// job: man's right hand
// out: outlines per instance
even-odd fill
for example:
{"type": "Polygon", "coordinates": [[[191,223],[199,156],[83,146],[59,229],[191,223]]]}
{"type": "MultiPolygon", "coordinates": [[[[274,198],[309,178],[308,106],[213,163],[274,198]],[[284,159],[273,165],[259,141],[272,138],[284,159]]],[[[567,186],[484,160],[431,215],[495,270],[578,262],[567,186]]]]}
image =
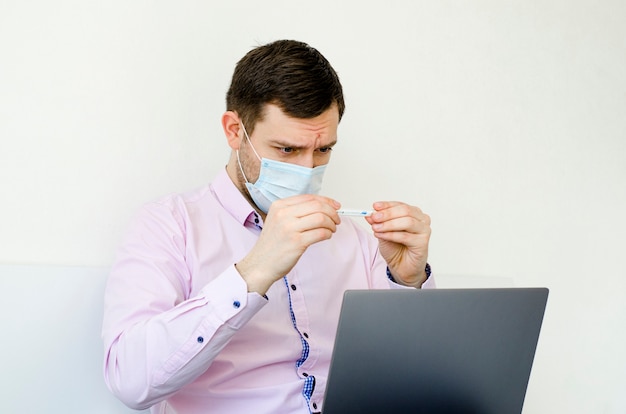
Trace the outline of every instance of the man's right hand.
{"type": "Polygon", "coordinates": [[[264,222],[264,226],[258,241],[249,253],[240,261],[235,266],[247,284],[249,292],[255,292],[264,295],[272,284],[284,276],[291,270],[308,247],[313,244],[330,238],[335,231],[340,219],[336,210],[340,208],[340,204],[336,201],[327,197],[307,194],[286,198],[273,202],[264,222]]]}

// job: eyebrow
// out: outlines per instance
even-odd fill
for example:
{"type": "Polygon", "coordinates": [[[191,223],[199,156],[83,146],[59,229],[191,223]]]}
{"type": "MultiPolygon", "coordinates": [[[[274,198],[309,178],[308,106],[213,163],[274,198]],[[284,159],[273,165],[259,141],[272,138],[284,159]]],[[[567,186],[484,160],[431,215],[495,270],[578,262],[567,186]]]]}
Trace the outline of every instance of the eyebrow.
{"type": "MultiPolygon", "coordinates": [[[[273,145],[282,147],[291,148],[298,150],[306,149],[307,147],[306,146],[302,146],[294,145],[285,141],[283,141],[279,139],[273,139],[275,140],[270,140],[270,144],[273,145]]],[[[323,148],[332,147],[337,144],[337,140],[336,139],[331,142],[327,144],[323,145],[317,148],[323,148]]]]}

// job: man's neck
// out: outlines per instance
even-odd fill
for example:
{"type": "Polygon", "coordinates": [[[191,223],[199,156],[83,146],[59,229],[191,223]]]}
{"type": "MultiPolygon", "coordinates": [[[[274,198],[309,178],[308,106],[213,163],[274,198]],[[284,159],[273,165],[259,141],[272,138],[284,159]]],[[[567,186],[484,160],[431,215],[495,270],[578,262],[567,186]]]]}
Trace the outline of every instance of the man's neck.
{"type": "Polygon", "coordinates": [[[254,202],[251,198],[247,189],[245,185],[245,182],[237,165],[230,162],[226,167],[226,171],[229,177],[233,183],[248,202],[262,219],[265,220],[266,214],[258,208],[254,202]]]}

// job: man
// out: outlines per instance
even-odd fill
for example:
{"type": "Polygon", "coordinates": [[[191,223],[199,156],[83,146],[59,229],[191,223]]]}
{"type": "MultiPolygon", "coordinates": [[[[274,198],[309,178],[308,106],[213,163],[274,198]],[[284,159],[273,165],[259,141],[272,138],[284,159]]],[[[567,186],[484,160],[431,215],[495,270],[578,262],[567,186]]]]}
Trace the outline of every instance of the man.
{"type": "Polygon", "coordinates": [[[419,288],[432,283],[427,258],[431,219],[418,208],[398,202],[375,202],[372,215],[365,218],[373,233],[338,215],[340,202],[318,194],[324,170],[337,139],[337,127],[344,110],[342,88],[334,69],[318,51],[299,41],[278,41],[253,49],[237,64],[227,96],[227,110],[222,117],[223,130],[232,152],[226,167],[209,186],[186,194],[170,196],[145,206],[136,219],[112,269],[106,290],[103,335],[105,347],[105,379],[112,392],[131,408],[151,408],[153,413],[305,413],[321,411],[326,381],[343,293],[347,289],[419,288]]]}

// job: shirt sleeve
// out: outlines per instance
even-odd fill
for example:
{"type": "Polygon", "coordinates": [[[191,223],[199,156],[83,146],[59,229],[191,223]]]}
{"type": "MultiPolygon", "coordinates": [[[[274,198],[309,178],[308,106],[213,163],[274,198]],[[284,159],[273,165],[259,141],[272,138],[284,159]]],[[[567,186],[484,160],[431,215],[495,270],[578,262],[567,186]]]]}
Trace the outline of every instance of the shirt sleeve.
{"type": "Polygon", "coordinates": [[[139,214],[119,252],[107,283],[102,334],[105,348],[104,372],[106,384],[118,398],[131,408],[142,409],[149,407],[166,398],[204,373],[215,358],[241,326],[245,325],[266,303],[266,299],[255,293],[248,293],[246,284],[232,264],[194,295],[190,297],[191,279],[185,259],[185,221],[182,212],[162,204],[154,204],[147,207],[139,214]]]}

